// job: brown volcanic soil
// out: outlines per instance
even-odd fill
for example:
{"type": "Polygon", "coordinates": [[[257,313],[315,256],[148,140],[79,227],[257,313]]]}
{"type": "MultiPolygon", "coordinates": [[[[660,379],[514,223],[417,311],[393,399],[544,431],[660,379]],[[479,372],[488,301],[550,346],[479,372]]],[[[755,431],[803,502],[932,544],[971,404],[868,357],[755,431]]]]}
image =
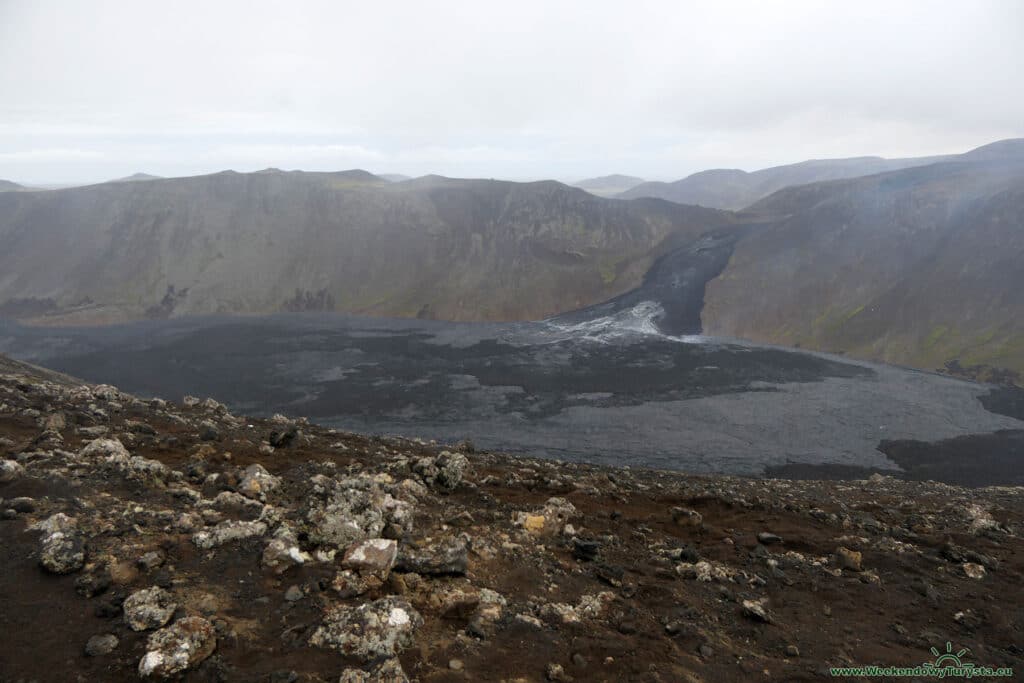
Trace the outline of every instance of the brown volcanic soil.
{"type": "Polygon", "coordinates": [[[0,382],[0,542],[0,681],[136,681],[149,634],[128,628],[119,601],[139,589],[162,585],[178,605],[173,621],[194,614],[211,621],[217,637],[215,653],[180,675],[186,681],[336,681],[346,668],[370,669],[373,662],[309,644],[328,607],[366,604],[388,595],[405,599],[424,621],[398,655],[408,679],[422,681],[800,681],[827,678],[827,666],[866,664],[916,665],[931,658],[929,647],[969,647],[975,664],[1024,670],[1023,488],[968,488],[874,477],[869,480],[830,482],[703,477],[521,459],[463,449],[469,466],[436,474],[461,457],[437,445],[340,433],[299,422],[239,419],[212,402],[188,406],[139,401],[108,387],[83,387],[7,361],[0,382]],[[342,597],[332,587],[343,553],[274,573],[260,558],[281,525],[294,529],[299,550],[315,555],[333,549],[310,516],[327,490],[353,496],[358,486],[404,501],[415,514],[412,526],[389,525],[382,535],[399,538],[400,565],[360,596],[342,597]],[[43,533],[28,528],[60,512],[76,519],[85,547],[85,567],[66,575],[53,575],[40,566],[43,533]],[[416,575],[400,567],[410,548],[429,553],[459,535],[469,539],[465,570],[442,576],[416,575]],[[266,521],[265,533],[208,549],[198,548],[193,534],[256,518],[266,521]],[[282,481],[260,500],[242,506],[240,472],[256,462],[282,481]],[[137,459],[107,458],[84,449],[104,428],[137,459]],[[75,581],[101,574],[105,565],[113,576],[109,590],[90,598],[78,594],[75,581]],[[121,641],[109,655],[85,656],[88,638],[108,632],[121,641]],[[836,552],[840,545],[863,553],[861,571],[839,568],[836,552]],[[763,599],[770,624],[745,614],[743,601],[763,599]],[[498,593],[506,604],[479,628],[481,611],[495,600],[485,589],[498,593]],[[136,561],[151,550],[165,556],[162,565],[146,569],[136,561]],[[295,429],[292,443],[271,450],[263,441],[295,429]],[[981,579],[966,576],[978,564],[988,565],[981,579]],[[283,596],[295,585],[303,594],[293,602],[283,596]]]}

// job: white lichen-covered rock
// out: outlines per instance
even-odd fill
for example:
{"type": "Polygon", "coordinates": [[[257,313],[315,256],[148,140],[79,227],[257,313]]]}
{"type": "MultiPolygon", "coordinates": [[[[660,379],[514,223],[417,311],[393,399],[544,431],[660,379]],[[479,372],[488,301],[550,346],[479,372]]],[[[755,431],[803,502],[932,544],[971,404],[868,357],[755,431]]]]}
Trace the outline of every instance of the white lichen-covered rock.
{"type": "Polygon", "coordinates": [[[215,630],[209,621],[200,617],[193,616],[180,619],[170,626],[151,634],[147,642],[147,651],[140,661],[138,671],[141,677],[152,677],[167,678],[197,666],[214,652],[217,644],[215,630]]]}
{"type": "Polygon", "coordinates": [[[125,600],[122,607],[126,623],[135,631],[142,631],[161,627],[171,619],[177,606],[171,594],[162,588],[154,586],[150,588],[140,590],[133,593],[125,600]]]}
{"type": "Polygon", "coordinates": [[[117,439],[100,438],[89,442],[79,453],[80,457],[88,459],[103,458],[110,462],[114,462],[127,464],[130,458],[130,454],[122,443],[117,439]]]}
{"type": "Polygon", "coordinates": [[[497,624],[503,616],[504,609],[507,605],[507,600],[500,594],[493,590],[484,588],[480,590],[478,606],[470,618],[467,629],[472,635],[482,638],[490,636],[494,631],[497,624]]]}
{"type": "Polygon", "coordinates": [[[312,635],[310,643],[315,646],[331,648],[345,654],[368,662],[383,658],[390,658],[412,644],[415,632],[424,623],[421,616],[406,600],[389,597],[355,607],[336,605],[328,610],[323,623],[312,635]]]}
{"type": "Polygon", "coordinates": [[[443,491],[451,491],[458,487],[469,464],[468,460],[464,454],[444,451],[436,457],[423,457],[412,462],[411,468],[427,485],[443,491]]]}
{"type": "Polygon", "coordinates": [[[432,483],[438,488],[449,491],[454,490],[460,484],[469,465],[468,458],[461,453],[447,451],[443,451],[438,457],[435,462],[438,471],[432,483]]]}
{"type": "Polygon", "coordinates": [[[409,683],[409,680],[397,658],[392,658],[378,664],[367,670],[352,668],[345,669],[342,673],[338,683],[409,683]]]}
{"type": "Polygon", "coordinates": [[[221,546],[227,543],[262,536],[267,533],[267,524],[261,521],[239,521],[232,520],[219,523],[213,529],[199,531],[192,536],[193,544],[202,549],[210,549],[221,546]]]}
{"type": "Polygon", "coordinates": [[[395,498],[384,490],[385,482],[369,476],[353,477],[337,480],[322,476],[310,478],[314,495],[311,500],[306,517],[309,524],[310,538],[314,543],[343,548],[363,539],[381,537],[386,526],[394,525],[400,533],[412,530],[412,506],[395,498]]]}
{"type": "Polygon", "coordinates": [[[266,494],[278,488],[281,483],[280,478],[272,475],[263,467],[258,464],[253,464],[245,469],[238,487],[238,492],[247,497],[264,501],[266,494]]]}
{"type": "Polygon", "coordinates": [[[542,615],[564,623],[575,623],[585,620],[600,617],[608,606],[616,597],[613,593],[606,591],[596,594],[582,596],[579,602],[576,606],[560,603],[551,603],[544,605],[541,611],[542,615]]]}
{"type": "Polygon", "coordinates": [[[683,562],[676,566],[676,573],[684,578],[693,579],[703,582],[729,582],[734,581],[738,573],[736,569],[720,563],[711,561],[700,561],[696,563],[683,562]]]}
{"type": "Polygon", "coordinates": [[[375,538],[355,543],[346,550],[342,562],[343,567],[364,572],[368,571],[386,575],[394,565],[396,560],[398,547],[397,542],[391,539],[375,538]]]}
{"type": "Polygon", "coordinates": [[[44,535],[41,540],[40,563],[47,571],[57,574],[68,574],[79,570],[85,565],[85,547],[84,538],[78,527],[75,519],[62,513],[58,513],[33,526],[32,529],[42,531],[44,535]]]}
{"type": "Polygon", "coordinates": [[[577,514],[577,510],[572,503],[561,497],[551,497],[541,509],[534,512],[517,512],[513,514],[512,520],[514,525],[533,534],[553,534],[562,532],[568,520],[577,514]]]}
{"type": "Polygon", "coordinates": [[[8,483],[21,477],[24,473],[24,467],[18,463],[12,460],[0,460],[0,483],[8,483]]]}
{"type": "Polygon", "coordinates": [[[298,544],[297,538],[293,530],[286,525],[281,525],[275,533],[273,538],[267,543],[263,553],[261,562],[263,567],[270,570],[276,574],[282,574],[290,568],[312,561],[312,557],[307,553],[301,550],[298,544]]]}

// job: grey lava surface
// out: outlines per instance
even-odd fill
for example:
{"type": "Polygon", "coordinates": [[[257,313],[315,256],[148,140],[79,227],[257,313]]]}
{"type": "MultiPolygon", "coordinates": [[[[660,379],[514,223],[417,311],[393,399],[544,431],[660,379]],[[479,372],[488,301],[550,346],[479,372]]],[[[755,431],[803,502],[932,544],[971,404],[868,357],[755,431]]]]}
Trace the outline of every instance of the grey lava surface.
{"type": "Polygon", "coordinates": [[[287,314],[259,317],[173,319],[94,328],[34,328],[0,321],[0,352],[94,382],[108,383],[138,395],[180,400],[184,394],[215,397],[239,414],[307,416],[320,423],[349,430],[453,441],[468,438],[481,448],[567,460],[712,473],[756,475],[837,468],[853,472],[908,469],[878,450],[883,441],[935,442],[961,436],[1024,429],[1017,416],[988,411],[980,400],[991,388],[948,377],[819,354],[706,337],[664,335],[656,322],[667,314],[656,302],[631,300],[599,317],[564,317],[536,323],[478,324],[364,318],[325,314],[287,314]]]}

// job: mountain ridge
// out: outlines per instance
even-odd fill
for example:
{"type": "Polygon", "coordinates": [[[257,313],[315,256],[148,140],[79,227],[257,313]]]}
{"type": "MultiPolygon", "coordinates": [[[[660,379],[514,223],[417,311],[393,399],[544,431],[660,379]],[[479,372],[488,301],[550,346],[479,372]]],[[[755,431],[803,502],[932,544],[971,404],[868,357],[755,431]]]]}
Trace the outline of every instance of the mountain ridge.
{"type": "Polygon", "coordinates": [[[878,156],[867,156],[833,159],[814,159],[747,172],[739,169],[713,169],[703,170],[676,181],[644,183],[619,194],[619,198],[632,199],[644,196],[651,196],[677,202],[730,210],[744,209],[777,191],[788,187],[824,181],[858,177],[948,161],[994,160],[1019,155],[1024,139],[1008,139],[987,144],[960,154],[890,159],[878,156]]]}
{"type": "Polygon", "coordinates": [[[652,200],[629,202],[600,198],[554,181],[522,183],[427,176],[394,184],[363,170],[319,173],[269,170],[248,174],[226,171],[209,175],[131,183],[109,183],[37,193],[6,193],[0,201],[0,236],[10,248],[0,258],[0,314],[47,324],[81,324],[201,313],[263,313],[284,310],[330,310],[360,314],[474,320],[538,318],[609,298],[638,284],[668,235],[681,232],[693,237],[735,221],[728,213],[652,200]]]}

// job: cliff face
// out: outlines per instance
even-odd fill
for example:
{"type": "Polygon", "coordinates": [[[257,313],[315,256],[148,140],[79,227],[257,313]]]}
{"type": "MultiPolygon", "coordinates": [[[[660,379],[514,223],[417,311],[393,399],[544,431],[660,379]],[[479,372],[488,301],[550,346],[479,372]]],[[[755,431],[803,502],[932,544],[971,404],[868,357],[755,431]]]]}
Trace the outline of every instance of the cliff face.
{"type": "Polygon", "coordinates": [[[1011,156],[977,161],[955,161],[850,180],[814,184],[783,190],[751,207],[752,211],[774,217],[775,223],[740,242],[723,274],[708,285],[703,321],[709,333],[840,352],[931,369],[955,360],[963,366],[987,365],[1024,371],[1024,302],[1019,295],[1024,283],[1024,157],[1011,156]]]}
{"type": "Polygon", "coordinates": [[[432,177],[392,184],[364,172],[325,174],[271,172],[249,174],[223,173],[201,177],[104,184],[56,191],[8,193],[0,197],[0,315],[50,322],[94,322],[203,313],[262,313],[283,310],[328,310],[377,315],[436,317],[455,320],[534,319],[600,301],[638,285],[668,235],[691,237],[732,222],[728,213],[649,200],[630,202],[602,199],[555,182],[517,183],[432,177]]]}

